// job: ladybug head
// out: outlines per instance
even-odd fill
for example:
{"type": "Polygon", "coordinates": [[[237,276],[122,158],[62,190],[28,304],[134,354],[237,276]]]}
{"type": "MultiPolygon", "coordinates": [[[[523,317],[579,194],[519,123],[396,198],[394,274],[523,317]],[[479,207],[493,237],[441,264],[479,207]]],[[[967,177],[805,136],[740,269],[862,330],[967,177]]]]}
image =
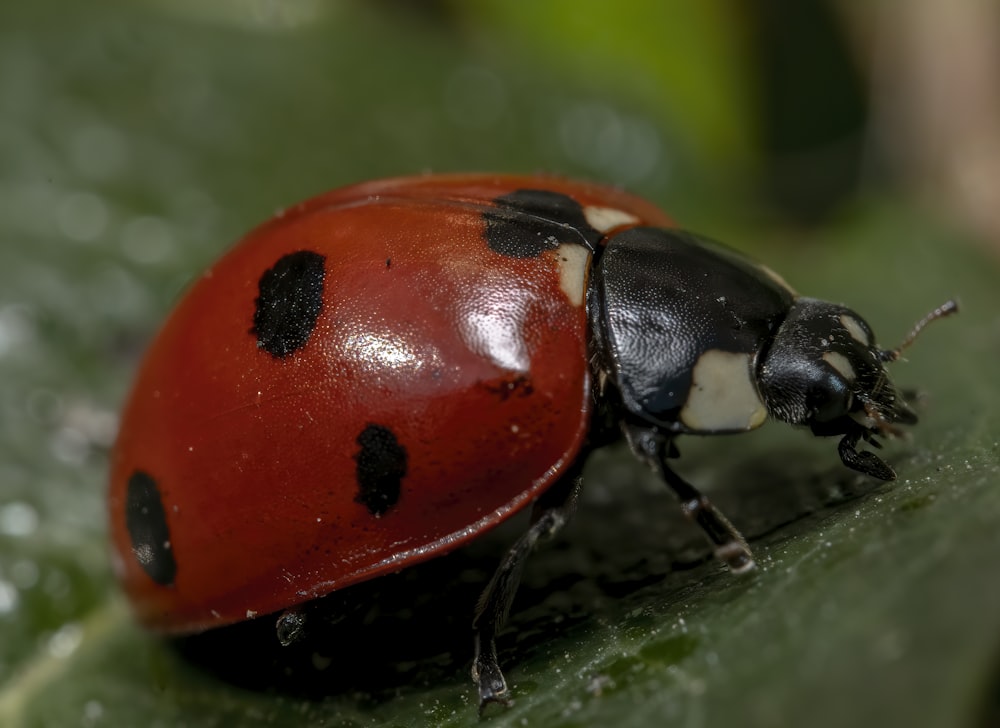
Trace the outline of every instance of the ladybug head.
{"type": "Polygon", "coordinates": [[[862,439],[879,448],[876,437],[900,434],[896,425],[913,425],[918,419],[890,380],[885,364],[897,359],[924,326],[932,320],[957,311],[957,305],[950,301],[926,316],[898,348],[887,350],[878,348],[871,329],[861,317],[846,307],[809,298],[800,298],[795,303],[776,334],[760,365],[759,382],[768,411],[773,417],[792,424],[809,426],[815,435],[844,435],[838,450],[845,465],[866,474],[885,480],[895,479],[894,471],[873,453],[857,451],[856,444],[862,439]]]}

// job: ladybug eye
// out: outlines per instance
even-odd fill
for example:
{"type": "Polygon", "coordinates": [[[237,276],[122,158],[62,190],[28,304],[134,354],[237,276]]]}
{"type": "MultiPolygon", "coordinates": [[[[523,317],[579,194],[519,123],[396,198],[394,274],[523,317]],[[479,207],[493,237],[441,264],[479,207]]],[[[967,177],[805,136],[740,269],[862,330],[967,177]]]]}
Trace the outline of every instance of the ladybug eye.
{"type": "Polygon", "coordinates": [[[828,422],[843,416],[849,413],[854,401],[854,396],[848,380],[838,373],[830,373],[824,377],[809,391],[807,407],[809,411],[808,420],[819,422],[828,422]]]}

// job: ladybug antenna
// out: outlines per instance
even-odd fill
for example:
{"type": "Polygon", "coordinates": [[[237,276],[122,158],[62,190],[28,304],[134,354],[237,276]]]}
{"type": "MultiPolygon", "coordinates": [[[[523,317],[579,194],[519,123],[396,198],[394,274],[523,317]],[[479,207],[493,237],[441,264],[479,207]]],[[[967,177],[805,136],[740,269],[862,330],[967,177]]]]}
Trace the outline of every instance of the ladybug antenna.
{"type": "Polygon", "coordinates": [[[900,345],[893,349],[879,351],[879,357],[884,362],[891,362],[899,359],[903,351],[911,345],[926,326],[933,321],[957,313],[959,309],[958,302],[954,299],[950,299],[929,313],[920,320],[916,324],[900,345]]]}

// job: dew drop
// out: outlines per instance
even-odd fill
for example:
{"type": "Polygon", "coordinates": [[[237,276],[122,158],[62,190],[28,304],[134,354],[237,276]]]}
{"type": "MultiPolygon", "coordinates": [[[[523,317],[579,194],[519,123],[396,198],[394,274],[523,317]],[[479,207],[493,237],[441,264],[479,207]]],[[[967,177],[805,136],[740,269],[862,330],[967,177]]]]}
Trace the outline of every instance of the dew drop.
{"type": "Polygon", "coordinates": [[[68,657],[75,651],[82,641],[83,632],[81,627],[77,624],[73,623],[68,623],[60,628],[52,634],[48,641],[48,649],[50,654],[54,657],[60,659],[64,659],[68,657]]]}
{"type": "Polygon", "coordinates": [[[7,504],[0,508],[0,533],[10,536],[20,537],[29,536],[36,530],[38,523],[38,514],[34,507],[24,502],[16,501],[7,504]]]}

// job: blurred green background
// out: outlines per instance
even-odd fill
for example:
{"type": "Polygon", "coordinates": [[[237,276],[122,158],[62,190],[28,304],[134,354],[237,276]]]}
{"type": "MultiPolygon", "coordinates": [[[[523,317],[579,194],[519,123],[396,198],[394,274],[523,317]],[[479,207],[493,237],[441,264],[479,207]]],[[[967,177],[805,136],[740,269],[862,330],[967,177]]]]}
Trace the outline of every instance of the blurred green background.
{"type": "Polygon", "coordinates": [[[1000,720],[1000,496],[997,491],[1000,197],[1000,8],[987,2],[885,3],[708,0],[538,1],[159,0],[80,3],[42,0],[0,5],[0,726],[460,726],[477,724],[469,670],[471,602],[519,526],[353,597],[365,607],[348,632],[333,629],[326,642],[283,654],[264,631],[171,645],[134,627],[113,585],[105,542],[104,477],[117,411],[141,352],[187,281],[250,227],[286,205],[335,186],[381,176],[464,170],[559,173],[622,185],[660,204],[686,226],[762,257],[802,292],[853,304],[892,345],[921,314],[957,294],[965,311],[928,331],[896,369],[899,382],[926,392],[913,438],[890,444],[886,457],[901,475],[895,484],[872,483],[841,468],[833,445],[775,425],[739,438],[682,442],[681,471],[706,489],[752,540],[762,568],[749,579],[733,579],[714,562],[658,484],[618,448],[594,457],[578,520],[531,562],[500,651],[517,703],[484,719],[497,726],[991,726],[1000,720]]]}

